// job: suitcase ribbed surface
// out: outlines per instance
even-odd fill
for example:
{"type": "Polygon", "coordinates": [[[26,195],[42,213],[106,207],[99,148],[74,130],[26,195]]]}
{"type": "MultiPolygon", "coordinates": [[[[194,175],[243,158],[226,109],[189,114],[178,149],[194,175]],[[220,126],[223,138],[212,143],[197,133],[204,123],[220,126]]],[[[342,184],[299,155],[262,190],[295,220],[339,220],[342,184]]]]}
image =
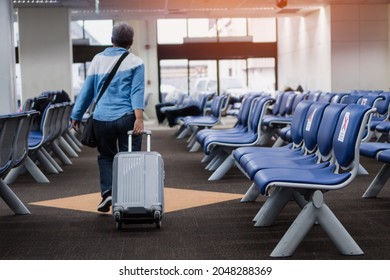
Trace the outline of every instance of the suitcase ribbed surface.
{"type": "Polygon", "coordinates": [[[127,155],[122,158],[119,172],[121,175],[119,180],[124,180],[118,184],[118,202],[131,205],[138,206],[144,206],[144,167],[144,155],[140,155],[135,156],[127,155]]]}

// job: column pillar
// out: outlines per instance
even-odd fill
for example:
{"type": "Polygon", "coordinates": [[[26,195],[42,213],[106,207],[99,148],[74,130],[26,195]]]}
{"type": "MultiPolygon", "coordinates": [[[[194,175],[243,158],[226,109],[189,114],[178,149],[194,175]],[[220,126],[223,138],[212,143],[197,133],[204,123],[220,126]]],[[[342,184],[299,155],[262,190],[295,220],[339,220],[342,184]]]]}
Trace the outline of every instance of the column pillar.
{"type": "Polygon", "coordinates": [[[68,8],[56,7],[52,8],[18,8],[19,34],[19,58],[22,82],[22,94],[24,100],[28,98],[35,97],[44,91],[57,90],[64,90],[72,97],[72,56],[73,58],[70,23],[70,12],[68,8]]]}
{"type": "Polygon", "coordinates": [[[0,1],[0,33],[2,37],[0,41],[0,94],[1,98],[0,107],[0,114],[6,114],[11,113],[16,111],[17,107],[17,103],[15,89],[15,53],[13,24],[13,10],[12,1],[0,1]]]}

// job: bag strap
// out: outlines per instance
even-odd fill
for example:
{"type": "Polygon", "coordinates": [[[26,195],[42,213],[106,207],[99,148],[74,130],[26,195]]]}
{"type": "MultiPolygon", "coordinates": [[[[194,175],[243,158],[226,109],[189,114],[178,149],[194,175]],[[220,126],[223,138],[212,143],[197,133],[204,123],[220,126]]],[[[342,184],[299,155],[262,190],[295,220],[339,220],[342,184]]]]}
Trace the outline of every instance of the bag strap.
{"type": "Polygon", "coordinates": [[[121,63],[129,53],[127,50],[126,52],[122,54],[109,74],[109,75],[105,81],[105,82],[99,93],[98,97],[94,105],[95,107],[96,105],[104,93],[112,79],[113,78],[121,63]]]}

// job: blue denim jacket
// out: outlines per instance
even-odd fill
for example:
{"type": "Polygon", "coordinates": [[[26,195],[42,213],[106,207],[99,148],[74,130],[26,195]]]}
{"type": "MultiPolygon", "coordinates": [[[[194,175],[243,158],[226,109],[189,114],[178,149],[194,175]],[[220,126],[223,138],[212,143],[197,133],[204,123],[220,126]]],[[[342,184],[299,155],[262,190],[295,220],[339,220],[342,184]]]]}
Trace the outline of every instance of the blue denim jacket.
{"type": "MultiPolygon", "coordinates": [[[[118,70],[102,97],[99,101],[95,108],[93,118],[100,121],[112,121],[118,119],[124,115],[137,109],[144,109],[144,65],[142,60],[131,52],[122,62],[118,70]]],[[[91,103],[92,99],[96,101],[98,94],[111,70],[119,58],[127,49],[110,47],[94,57],[91,63],[83,86],[76,100],[72,113],[71,118],[75,120],[81,120],[85,112],[91,103]]]]}

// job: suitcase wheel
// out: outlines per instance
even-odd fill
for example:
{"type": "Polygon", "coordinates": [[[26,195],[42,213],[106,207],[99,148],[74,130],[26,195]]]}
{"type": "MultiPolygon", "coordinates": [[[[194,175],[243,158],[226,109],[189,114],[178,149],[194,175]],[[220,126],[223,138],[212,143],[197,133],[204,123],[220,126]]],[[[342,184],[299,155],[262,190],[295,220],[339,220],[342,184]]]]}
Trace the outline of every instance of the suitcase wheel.
{"type": "Polygon", "coordinates": [[[116,227],[118,230],[122,229],[122,224],[120,216],[122,216],[119,214],[121,213],[117,211],[114,213],[114,217],[116,222],[116,227]]]}
{"type": "Polygon", "coordinates": [[[120,217],[121,215],[119,211],[115,211],[114,213],[114,217],[115,221],[119,222],[121,218],[120,217]]]}
{"type": "Polygon", "coordinates": [[[162,220],[161,222],[162,217],[161,216],[161,212],[159,211],[155,211],[154,214],[154,216],[156,224],[156,228],[159,228],[157,229],[161,228],[162,220]]]}

